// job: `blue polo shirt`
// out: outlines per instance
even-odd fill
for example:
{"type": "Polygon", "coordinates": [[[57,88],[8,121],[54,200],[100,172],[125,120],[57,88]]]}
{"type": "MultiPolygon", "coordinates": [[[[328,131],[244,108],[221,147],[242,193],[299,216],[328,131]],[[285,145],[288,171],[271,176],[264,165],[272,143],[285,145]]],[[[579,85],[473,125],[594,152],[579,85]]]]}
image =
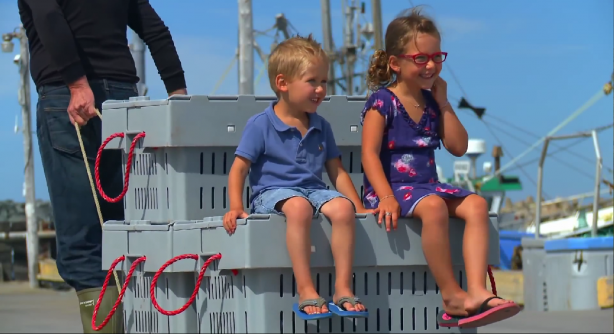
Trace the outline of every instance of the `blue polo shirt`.
{"type": "Polygon", "coordinates": [[[325,168],[325,162],[341,155],[336,145],[330,124],[323,118],[316,113],[309,114],[309,128],[303,139],[299,130],[284,123],[277,117],[273,109],[275,101],[263,112],[255,115],[248,120],[235,154],[251,161],[249,180],[252,190],[250,202],[263,191],[271,188],[298,187],[309,189],[326,189],[326,185],[322,178],[322,173],[325,168]]]}

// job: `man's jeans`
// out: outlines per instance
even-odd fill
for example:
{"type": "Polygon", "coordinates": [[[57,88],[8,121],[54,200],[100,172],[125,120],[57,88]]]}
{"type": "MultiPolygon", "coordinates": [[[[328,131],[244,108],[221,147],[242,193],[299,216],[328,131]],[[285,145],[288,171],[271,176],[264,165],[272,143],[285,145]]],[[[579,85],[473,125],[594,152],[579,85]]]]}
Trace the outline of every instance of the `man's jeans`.
{"type": "MultiPolygon", "coordinates": [[[[71,98],[69,88],[64,85],[46,85],[38,88],[37,119],[37,134],[40,153],[52,207],[57,244],[57,268],[63,280],[77,291],[102,286],[106,275],[101,263],[102,235],[100,223],[74,125],[70,122],[67,110],[71,98]]],[[[114,197],[120,194],[123,186],[122,171],[122,152],[118,150],[104,150],[100,163],[100,179],[102,187],[107,195],[114,197]]],[[[95,106],[102,112],[101,104],[106,100],[126,100],[130,97],[138,95],[136,85],[106,80],[89,81],[95,98],[95,106]]],[[[89,120],[85,126],[81,127],[81,135],[93,178],[95,159],[103,138],[101,138],[101,119],[96,117],[89,120]]],[[[123,201],[112,203],[106,202],[98,193],[98,199],[104,220],[124,220],[123,201]]],[[[115,285],[112,279],[109,284],[115,285]]]]}

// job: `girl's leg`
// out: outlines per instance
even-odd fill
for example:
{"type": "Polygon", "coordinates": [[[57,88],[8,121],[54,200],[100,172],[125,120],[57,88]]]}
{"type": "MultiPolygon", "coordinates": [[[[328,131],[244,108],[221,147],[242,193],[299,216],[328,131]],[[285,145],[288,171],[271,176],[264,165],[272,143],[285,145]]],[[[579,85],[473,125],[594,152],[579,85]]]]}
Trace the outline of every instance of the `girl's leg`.
{"type": "MultiPolygon", "coordinates": [[[[279,202],[277,210],[283,212],[287,220],[287,226],[286,241],[289,254],[293,267],[299,298],[299,304],[308,299],[318,299],[319,295],[316,290],[311,277],[310,266],[311,245],[310,236],[310,230],[313,214],[313,208],[309,201],[302,197],[293,197],[286,200],[279,202]]],[[[314,306],[308,306],[304,308],[304,312],[308,314],[327,313],[328,309],[325,304],[321,308],[314,306]]]]}
{"type": "Polygon", "coordinates": [[[429,267],[441,292],[444,304],[444,309],[449,315],[464,316],[468,315],[465,309],[465,303],[468,296],[466,292],[462,290],[455,278],[451,259],[449,239],[449,218],[448,209],[444,200],[438,196],[431,195],[418,202],[413,212],[413,216],[422,220],[422,243],[423,251],[429,267]]]}
{"type": "MultiPolygon", "coordinates": [[[[335,264],[336,277],[335,286],[335,292],[332,301],[336,302],[343,297],[354,297],[351,287],[353,259],[355,248],[355,212],[352,203],[347,199],[337,197],[325,203],[319,211],[331,221],[332,227],[331,246],[335,264]]],[[[347,311],[363,311],[367,308],[359,302],[354,306],[349,303],[344,303],[344,306],[347,311]]]]}
{"type": "MultiPolygon", "coordinates": [[[[488,255],[489,233],[489,221],[488,208],[486,200],[480,196],[473,194],[463,198],[446,200],[448,207],[450,216],[454,216],[465,220],[465,226],[463,242],[463,255],[467,279],[467,290],[469,297],[466,307],[468,312],[476,311],[486,299],[493,296],[492,292],[486,290],[487,261],[488,255]]],[[[488,306],[492,307],[509,302],[501,299],[494,299],[488,302],[488,306]]]]}

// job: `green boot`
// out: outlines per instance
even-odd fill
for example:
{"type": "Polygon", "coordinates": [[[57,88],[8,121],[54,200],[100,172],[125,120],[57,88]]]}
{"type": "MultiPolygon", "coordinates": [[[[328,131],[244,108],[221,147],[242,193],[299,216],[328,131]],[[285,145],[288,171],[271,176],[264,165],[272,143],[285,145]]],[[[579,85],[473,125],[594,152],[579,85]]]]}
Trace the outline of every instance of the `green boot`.
{"type": "MultiPolygon", "coordinates": [[[[92,327],[92,319],[96,303],[100,294],[101,288],[92,288],[88,289],[82,290],[77,293],[80,309],[81,320],[83,328],[83,333],[124,333],[123,328],[123,305],[120,303],[114,314],[104,328],[99,331],[95,331],[92,327]]],[[[102,301],[100,305],[95,323],[96,326],[100,326],[112,309],[119,295],[117,288],[114,286],[108,286],[102,301]]]]}

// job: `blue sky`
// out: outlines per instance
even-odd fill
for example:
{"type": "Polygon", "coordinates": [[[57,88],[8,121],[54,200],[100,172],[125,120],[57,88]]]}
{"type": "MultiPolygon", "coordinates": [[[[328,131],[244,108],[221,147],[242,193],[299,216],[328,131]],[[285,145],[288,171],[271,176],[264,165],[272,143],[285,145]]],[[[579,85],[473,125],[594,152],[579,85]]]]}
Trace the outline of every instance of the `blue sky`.
{"type": "MultiPolygon", "coordinates": [[[[450,98],[460,98],[464,89],[471,104],[488,108],[483,122],[464,111],[457,111],[471,138],[481,138],[487,140],[487,152],[477,163],[481,171],[482,161],[491,160],[492,146],[502,142],[505,150],[504,165],[553,128],[593,96],[611,76],[613,63],[613,4],[612,0],[504,1],[451,1],[413,0],[414,5],[428,4],[427,11],[437,22],[443,34],[443,49],[449,53],[442,76],[448,83],[450,98]],[[460,83],[456,83],[450,72],[450,67],[460,83]]],[[[170,28],[185,70],[189,92],[193,94],[210,94],[232,58],[237,46],[237,1],[217,1],[214,7],[208,1],[182,0],[180,5],[173,1],[152,0],[152,4],[170,28]]],[[[0,200],[7,199],[22,201],[23,157],[22,135],[13,133],[16,114],[20,116],[20,107],[17,100],[18,74],[11,55],[0,53],[0,156],[4,156],[0,183],[0,200]]],[[[547,160],[544,182],[544,191],[548,198],[593,191],[594,153],[590,139],[569,148],[573,153],[562,152],[547,160]]],[[[319,1],[254,0],[254,29],[263,30],[273,26],[276,13],[283,13],[301,35],[312,33],[320,42],[322,33],[319,1]]],[[[613,101],[611,95],[602,99],[558,133],[567,134],[613,123],[613,101]]],[[[507,194],[514,200],[536,194],[536,188],[532,181],[536,180],[538,149],[518,161],[525,174],[518,168],[509,169],[509,173],[520,176],[525,190],[507,194]]],[[[15,0],[0,0],[0,32],[9,32],[20,23],[15,0]]],[[[612,181],[613,133],[611,128],[599,135],[605,167],[603,176],[612,181]]],[[[151,99],[165,98],[165,90],[148,52],[146,78],[151,99]]],[[[384,28],[398,13],[410,6],[410,1],[382,0],[384,28]]],[[[49,199],[37,146],[35,145],[36,198],[49,199]]],[[[331,0],[335,45],[342,45],[342,22],[341,1],[331,0]]],[[[235,66],[215,94],[237,94],[237,75],[235,66]]],[[[437,163],[451,176],[454,158],[446,152],[437,152],[437,163]]],[[[265,74],[256,87],[256,94],[271,95],[265,74]]],[[[266,52],[274,39],[260,36],[257,41],[266,52]]],[[[36,92],[32,85],[32,106],[36,106],[36,92]]],[[[370,1],[366,1],[367,18],[370,22],[370,1]]],[[[556,143],[566,147],[575,141],[570,140],[556,143]]],[[[261,64],[256,55],[256,74],[261,64]]]]}

